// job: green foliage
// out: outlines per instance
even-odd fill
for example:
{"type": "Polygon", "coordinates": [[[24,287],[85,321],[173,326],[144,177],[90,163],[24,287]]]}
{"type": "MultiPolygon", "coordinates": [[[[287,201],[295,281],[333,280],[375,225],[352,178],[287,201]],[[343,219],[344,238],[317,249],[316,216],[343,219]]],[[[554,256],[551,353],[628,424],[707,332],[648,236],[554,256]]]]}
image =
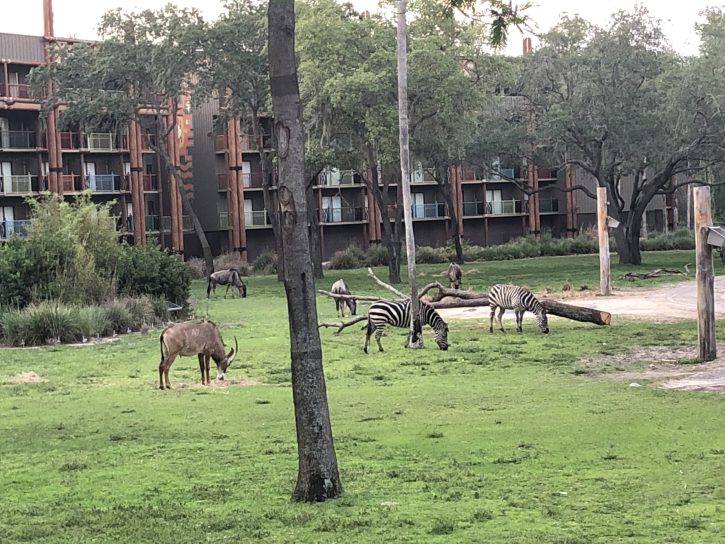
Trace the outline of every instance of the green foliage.
{"type": "Polygon", "coordinates": [[[338,270],[343,269],[361,268],[365,261],[365,254],[363,250],[356,245],[352,245],[347,248],[334,253],[330,260],[329,268],[338,270]]]}
{"type": "Polygon", "coordinates": [[[149,295],[155,298],[162,298],[187,307],[190,290],[191,276],[190,268],[182,261],[180,257],[168,251],[152,245],[138,246],[123,244],[118,264],[118,294],[133,296],[142,295],[149,295]]]}
{"type": "Polygon", "coordinates": [[[274,251],[266,251],[257,256],[252,263],[252,268],[255,273],[260,274],[276,274],[278,257],[274,251]]]}
{"type": "Polygon", "coordinates": [[[388,252],[386,247],[381,244],[373,244],[365,251],[364,266],[387,266],[388,262],[388,252]]]}
{"type": "Polygon", "coordinates": [[[417,263],[427,264],[446,263],[450,261],[450,256],[445,247],[437,248],[426,246],[416,246],[415,257],[417,263]]]}
{"type": "Polygon", "coordinates": [[[668,233],[658,233],[651,235],[645,239],[640,240],[640,246],[642,250],[649,251],[676,250],[691,250],[695,248],[694,236],[693,232],[687,229],[681,229],[674,232],[668,233]]]}

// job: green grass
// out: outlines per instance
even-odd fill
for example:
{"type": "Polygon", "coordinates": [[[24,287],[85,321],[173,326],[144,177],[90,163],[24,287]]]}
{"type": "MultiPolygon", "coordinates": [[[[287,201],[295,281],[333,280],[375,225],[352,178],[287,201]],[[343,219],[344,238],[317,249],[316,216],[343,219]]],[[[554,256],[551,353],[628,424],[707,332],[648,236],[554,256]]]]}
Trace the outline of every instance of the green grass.
{"type": "MultiPolygon", "coordinates": [[[[556,321],[549,336],[538,334],[529,316],[524,322],[524,336],[487,334],[481,321],[463,320],[451,323],[450,351],[440,352],[426,332],[426,350],[411,352],[402,347],[405,331],[393,328],[383,340],[387,353],[362,354],[363,332],[353,326],[340,336],[321,330],[330,409],[344,493],[340,499],[317,505],[291,503],[297,465],[289,366],[286,309],[282,285],[270,276],[250,278],[247,299],[204,299],[202,281],[194,284],[198,315],[207,315],[219,324],[228,344],[239,337],[241,352],[228,374],[229,378],[250,377],[259,385],[221,389],[157,390],[158,333],[128,335],[115,342],[89,347],[5,349],[0,352],[0,536],[2,543],[155,542],[389,542],[596,543],[718,543],[725,530],[725,428],[721,395],[629,387],[626,382],[595,380],[579,373],[582,355],[625,351],[630,346],[695,344],[695,323],[662,324],[615,319],[609,328],[556,321]],[[36,384],[9,384],[7,378],[24,371],[35,371],[47,381],[36,384]]],[[[478,289],[502,280],[555,289],[567,281],[597,285],[596,257],[581,256],[464,265],[478,270],[466,285],[478,289]]],[[[354,291],[378,293],[363,271],[329,272],[322,288],[342,275],[354,291]]],[[[692,263],[690,251],[646,254],[646,269],[692,263]]],[[[199,381],[195,357],[178,360],[171,369],[172,384],[199,381]]],[[[335,320],[334,303],[321,297],[317,305],[321,320],[335,320]]],[[[424,284],[444,266],[419,266],[424,284]]]]}

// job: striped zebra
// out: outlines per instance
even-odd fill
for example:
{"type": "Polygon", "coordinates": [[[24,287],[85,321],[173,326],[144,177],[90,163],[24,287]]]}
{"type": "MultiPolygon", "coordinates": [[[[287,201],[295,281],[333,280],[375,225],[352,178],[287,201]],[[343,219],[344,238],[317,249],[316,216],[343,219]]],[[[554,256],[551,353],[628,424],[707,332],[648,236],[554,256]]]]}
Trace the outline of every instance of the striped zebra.
{"type": "Polygon", "coordinates": [[[502,317],[506,309],[514,309],[516,316],[517,332],[522,333],[522,327],[523,315],[527,310],[535,314],[537,321],[539,327],[543,333],[548,333],[549,331],[546,311],[542,305],[533,295],[528,289],[519,286],[498,284],[491,287],[488,292],[489,305],[491,309],[490,316],[490,332],[493,333],[493,327],[494,315],[497,308],[499,309],[497,320],[501,331],[505,332],[502,323],[502,317]]]}
{"type": "MultiPolygon", "coordinates": [[[[363,352],[367,353],[370,338],[374,330],[376,339],[380,352],[384,351],[380,339],[386,324],[397,327],[410,327],[410,300],[385,300],[372,303],[368,312],[367,330],[363,352]]],[[[434,331],[435,341],[441,350],[448,350],[448,327],[437,312],[430,306],[420,301],[421,326],[428,324],[434,331]]]]}

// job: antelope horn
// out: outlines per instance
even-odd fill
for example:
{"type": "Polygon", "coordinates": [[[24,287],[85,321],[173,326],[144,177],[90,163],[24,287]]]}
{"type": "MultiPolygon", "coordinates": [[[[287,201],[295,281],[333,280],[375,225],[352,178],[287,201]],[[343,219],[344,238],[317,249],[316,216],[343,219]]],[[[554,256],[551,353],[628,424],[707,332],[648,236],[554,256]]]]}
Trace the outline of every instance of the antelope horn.
{"type": "Polygon", "coordinates": [[[227,368],[228,368],[236,357],[238,350],[238,342],[236,336],[234,337],[235,341],[235,348],[231,350],[231,351],[228,356],[228,361],[227,368]]]}

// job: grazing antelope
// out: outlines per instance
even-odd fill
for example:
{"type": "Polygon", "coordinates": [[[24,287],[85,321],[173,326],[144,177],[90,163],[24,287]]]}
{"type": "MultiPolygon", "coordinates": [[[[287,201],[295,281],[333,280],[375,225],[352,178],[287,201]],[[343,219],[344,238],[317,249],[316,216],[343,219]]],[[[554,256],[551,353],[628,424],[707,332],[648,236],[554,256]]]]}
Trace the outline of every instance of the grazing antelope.
{"type": "Polygon", "coordinates": [[[462,282],[462,270],[458,264],[453,262],[449,264],[447,272],[447,276],[449,280],[451,287],[455,289],[460,289],[462,282]]]}
{"type": "Polygon", "coordinates": [[[202,384],[210,384],[209,371],[209,362],[210,358],[214,359],[217,367],[217,380],[224,380],[224,374],[235,358],[238,351],[238,343],[235,336],[235,348],[226,354],[223,340],[217,327],[213,322],[205,320],[198,323],[189,322],[173,324],[164,329],[160,335],[161,361],[159,365],[159,375],[160,389],[171,389],[169,378],[169,369],[177,356],[189,356],[198,355],[202,384]]]}
{"type": "Polygon", "coordinates": [[[231,286],[237,287],[239,291],[239,295],[244,299],[247,295],[247,289],[246,284],[242,281],[238,270],[234,268],[229,268],[231,269],[221,270],[213,273],[208,276],[207,298],[209,298],[211,293],[215,291],[217,284],[224,285],[227,287],[225,293],[224,298],[226,298],[231,286]]]}
{"type": "MultiPolygon", "coordinates": [[[[352,298],[341,299],[335,298],[336,309],[339,315],[344,316],[344,307],[347,305],[352,315],[356,315],[356,300],[352,298]]],[[[336,294],[351,295],[351,293],[343,279],[338,279],[332,286],[331,293],[336,294]]]]}

